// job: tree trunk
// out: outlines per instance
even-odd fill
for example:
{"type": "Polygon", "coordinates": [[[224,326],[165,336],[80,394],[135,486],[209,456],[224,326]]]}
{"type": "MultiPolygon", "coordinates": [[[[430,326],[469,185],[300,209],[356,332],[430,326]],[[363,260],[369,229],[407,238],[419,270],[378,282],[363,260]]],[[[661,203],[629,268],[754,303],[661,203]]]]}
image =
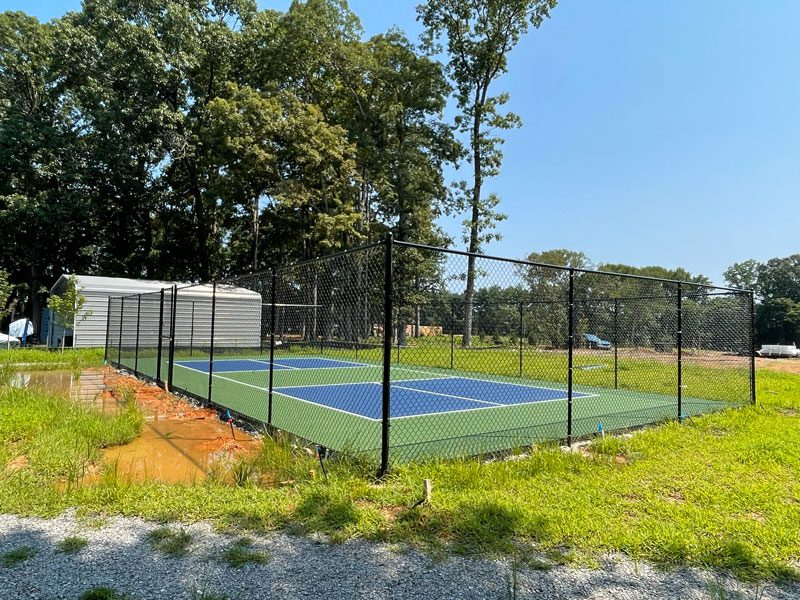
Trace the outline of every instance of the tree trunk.
{"type": "Polygon", "coordinates": [[[252,218],[253,236],[253,264],[252,268],[253,272],[258,271],[258,262],[259,240],[259,203],[258,198],[254,198],[252,210],[253,212],[252,218]]]}
{"type": "MultiPolygon", "coordinates": [[[[479,242],[480,203],[482,183],[482,156],[480,146],[480,130],[482,114],[479,100],[476,96],[476,104],[474,115],[472,138],[473,153],[474,183],[472,192],[469,246],[468,251],[475,254],[478,250],[479,242]]],[[[462,347],[471,347],[475,286],[475,273],[476,257],[471,253],[468,258],[465,296],[465,314],[462,347]]]]}

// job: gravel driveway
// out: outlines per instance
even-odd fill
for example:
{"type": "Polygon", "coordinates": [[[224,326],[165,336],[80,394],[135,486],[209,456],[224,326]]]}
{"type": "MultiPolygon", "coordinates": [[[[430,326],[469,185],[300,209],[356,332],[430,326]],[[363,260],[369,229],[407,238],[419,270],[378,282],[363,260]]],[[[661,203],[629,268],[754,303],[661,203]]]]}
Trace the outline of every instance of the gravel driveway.
{"type": "Polygon", "coordinates": [[[517,572],[516,597],[510,592],[511,562],[457,557],[436,560],[422,553],[386,545],[357,541],[334,545],[282,534],[251,535],[254,550],[262,551],[268,558],[264,564],[249,563],[237,569],[220,558],[236,537],[215,533],[207,523],[183,526],[192,536],[185,557],[170,557],[152,548],[147,536],[160,525],[132,518],[117,517],[91,525],[74,517],[74,513],[67,513],[50,520],[0,515],[0,556],[23,547],[31,547],[36,554],[11,566],[0,564],[0,599],[77,599],[85,590],[102,586],[129,594],[132,599],[201,599],[203,590],[234,600],[271,598],[392,599],[542,599],[718,599],[746,598],[756,600],[800,598],[800,586],[750,586],[707,572],[688,568],[667,572],[611,556],[600,569],[563,567],[541,570],[521,567],[517,572]],[[62,553],[56,544],[72,534],[88,539],[88,545],[74,554],[62,553]]]}

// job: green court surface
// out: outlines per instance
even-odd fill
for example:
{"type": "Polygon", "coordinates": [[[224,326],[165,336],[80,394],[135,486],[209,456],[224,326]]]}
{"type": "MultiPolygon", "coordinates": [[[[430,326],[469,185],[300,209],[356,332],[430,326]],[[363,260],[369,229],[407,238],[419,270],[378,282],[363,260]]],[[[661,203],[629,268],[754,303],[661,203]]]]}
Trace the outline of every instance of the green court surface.
{"type": "MultiPolygon", "coordinates": [[[[511,352],[506,360],[495,354],[490,361],[475,354],[455,357],[453,369],[449,368],[450,356],[436,356],[427,348],[424,353],[398,352],[392,365],[393,398],[396,386],[419,385],[405,382],[469,379],[500,385],[548,390],[556,399],[488,407],[484,410],[445,410],[392,418],[390,429],[391,460],[402,460],[421,457],[459,457],[501,451],[567,437],[567,394],[560,357],[526,357],[522,376],[510,374],[518,369],[518,356],[511,352]],[[543,374],[536,378],[531,371],[543,374]]],[[[282,352],[275,363],[288,356],[348,360],[359,364],[345,368],[290,368],[274,370],[272,424],[279,429],[336,450],[378,455],[381,443],[381,420],[363,416],[379,411],[376,387],[359,385],[381,381],[382,371],[379,350],[307,350],[299,352],[282,352]],[[342,410],[289,395],[293,388],[307,390],[320,386],[321,394],[364,393],[364,397],[340,398],[362,408],[358,410],[342,410]]],[[[676,379],[673,366],[628,358],[619,362],[617,390],[613,386],[614,374],[603,362],[609,357],[590,357],[591,369],[575,373],[572,425],[572,437],[579,438],[605,431],[626,429],[678,418],[677,393],[665,393],[676,379]]],[[[258,352],[238,352],[215,356],[215,364],[230,367],[235,361],[260,360],[261,370],[233,370],[213,373],[211,396],[213,404],[258,422],[268,422],[269,358],[258,352]]],[[[691,417],[745,404],[748,382],[744,369],[711,369],[705,366],[688,364],[684,368],[686,387],[682,403],[682,417],[691,417]],[[691,395],[691,390],[702,391],[702,397],[691,395]]],[[[172,386],[202,399],[208,399],[209,381],[207,367],[191,368],[180,364],[203,364],[207,357],[177,353],[172,386]]],[[[156,358],[139,355],[137,372],[156,377],[156,358]]],[[[135,359],[122,353],[120,364],[133,370],[135,359]]],[[[163,358],[161,378],[166,380],[167,364],[163,358]]]]}

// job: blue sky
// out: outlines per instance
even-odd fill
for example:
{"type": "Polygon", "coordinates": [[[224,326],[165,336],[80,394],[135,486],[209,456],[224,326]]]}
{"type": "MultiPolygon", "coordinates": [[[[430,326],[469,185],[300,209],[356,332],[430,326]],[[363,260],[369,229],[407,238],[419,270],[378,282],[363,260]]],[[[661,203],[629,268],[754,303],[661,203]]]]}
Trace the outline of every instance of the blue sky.
{"type": "MultiPolygon", "coordinates": [[[[554,248],[580,249],[596,262],[683,267],[721,282],[723,270],[731,263],[749,258],[765,259],[800,252],[800,37],[796,33],[800,3],[789,0],[757,3],[714,0],[657,2],[636,0],[578,1],[565,1],[554,11],[552,19],[523,39],[510,58],[510,73],[497,83],[495,90],[511,92],[509,108],[522,116],[524,127],[506,134],[505,159],[501,175],[489,183],[486,190],[498,193],[509,219],[499,225],[504,239],[485,248],[487,253],[521,257],[530,252],[554,248]]],[[[403,0],[352,0],[350,6],[361,18],[368,36],[396,25],[415,40],[420,29],[415,20],[415,2],[403,0]]],[[[46,20],[80,6],[73,0],[0,0],[0,9],[23,10],[46,20]]],[[[261,7],[286,8],[289,0],[261,1],[261,7]]],[[[442,222],[450,234],[458,234],[458,221],[442,222]]]]}

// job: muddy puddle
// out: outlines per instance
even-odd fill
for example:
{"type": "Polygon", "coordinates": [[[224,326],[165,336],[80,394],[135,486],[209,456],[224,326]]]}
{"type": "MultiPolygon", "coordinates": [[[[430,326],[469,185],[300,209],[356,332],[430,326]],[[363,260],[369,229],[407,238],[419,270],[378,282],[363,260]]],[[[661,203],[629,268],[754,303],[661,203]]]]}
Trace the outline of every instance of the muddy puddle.
{"type": "Polygon", "coordinates": [[[110,448],[105,451],[105,463],[110,466],[116,477],[127,482],[153,480],[170,483],[189,483],[207,478],[209,472],[215,469],[222,471],[240,454],[254,451],[257,441],[240,429],[234,428],[233,435],[229,425],[215,417],[201,420],[183,420],[153,419],[146,422],[140,436],[128,445],[110,448]]]}
{"type": "Polygon", "coordinates": [[[212,472],[224,474],[239,457],[256,451],[260,443],[256,438],[220,419],[216,411],[194,405],[161,389],[110,369],[99,368],[76,372],[68,370],[19,372],[12,374],[8,383],[16,388],[27,388],[67,397],[83,404],[93,406],[106,414],[113,414],[121,408],[127,399],[134,399],[145,417],[145,423],[139,436],[129,444],[105,449],[103,463],[96,465],[84,479],[83,484],[90,484],[100,480],[103,472],[110,473],[120,482],[159,481],[169,483],[189,483],[204,479],[212,472]]]}
{"type": "Polygon", "coordinates": [[[121,403],[121,399],[109,394],[103,394],[107,389],[105,380],[106,376],[102,369],[92,369],[79,372],[68,370],[36,371],[21,371],[12,374],[7,382],[10,386],[23,389],[32,389],[42,392],[60,395],[88,404],[95,404],[103,413],[113,413],[117,411],[121,403]]]}

